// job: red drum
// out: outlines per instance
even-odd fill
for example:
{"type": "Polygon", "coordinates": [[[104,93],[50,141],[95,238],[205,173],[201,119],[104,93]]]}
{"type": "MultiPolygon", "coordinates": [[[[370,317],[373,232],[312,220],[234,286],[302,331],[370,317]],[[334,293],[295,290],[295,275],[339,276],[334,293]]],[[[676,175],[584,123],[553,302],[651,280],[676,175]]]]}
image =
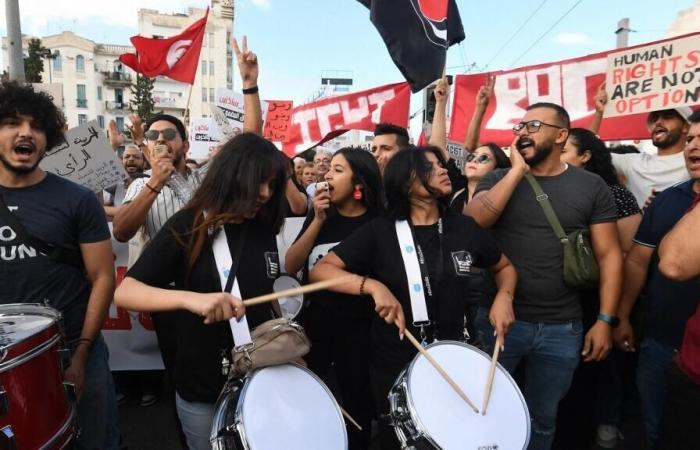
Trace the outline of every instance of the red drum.
{"type": "Polygon", "coordinates": [[[72,440],[75,419],[74,390],[64,386],[63,379],[62,354],[63,335],[61,327],[61,314],[56,310],[37,304],[9,304],[0,306],[0,449],[59,449],[64,447],[72,440]]]}

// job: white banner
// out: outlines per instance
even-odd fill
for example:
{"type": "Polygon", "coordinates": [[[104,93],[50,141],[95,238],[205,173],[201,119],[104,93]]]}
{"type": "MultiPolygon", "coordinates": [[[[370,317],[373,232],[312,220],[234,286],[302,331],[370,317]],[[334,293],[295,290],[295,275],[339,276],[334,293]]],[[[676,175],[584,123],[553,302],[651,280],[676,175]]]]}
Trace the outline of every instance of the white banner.
{"type": "Polygon", "coordinates": [[[208,152],[211,147],[219,143],[218,133],[214,119],[206,118],[193,118],[190,120],[189,145],[188,158],[199,160],[208,159],[208,152]]]}

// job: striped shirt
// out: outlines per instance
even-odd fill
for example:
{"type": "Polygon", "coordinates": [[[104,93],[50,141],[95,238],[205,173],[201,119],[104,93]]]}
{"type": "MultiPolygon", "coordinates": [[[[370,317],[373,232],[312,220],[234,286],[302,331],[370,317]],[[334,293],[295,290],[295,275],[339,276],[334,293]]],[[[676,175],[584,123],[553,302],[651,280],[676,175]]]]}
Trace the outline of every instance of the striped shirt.
{"type": "MultiPolygon", "coordinates": [[[[153,238],[169,218],[171,217],[187,203],[195,190],[199,187],[206,171],[199,170],[189,172],[186,178],[176,172],[162,189],[149,209],[145,223],[141,230],[144,235],[144,241],[146,242],[153,238]]],[[[123,203],[126,204],[130,202],[145,188],[148,178],[138,178],[131,183],[125,195],[123,203]]]]}

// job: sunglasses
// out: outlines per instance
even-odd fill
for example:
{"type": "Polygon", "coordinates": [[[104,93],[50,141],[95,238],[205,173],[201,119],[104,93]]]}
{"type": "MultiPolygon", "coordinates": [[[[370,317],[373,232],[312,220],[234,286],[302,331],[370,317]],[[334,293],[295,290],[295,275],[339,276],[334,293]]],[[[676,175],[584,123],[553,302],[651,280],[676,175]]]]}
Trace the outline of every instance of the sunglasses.
{"type": "Polygon", "coordinates": [[[168,128],[161,130],[149,130],[144,133],[145,138],[150,141],[157,141],[160,135],[162,134],[163,138],[168,141],[175,139],[178,134],[178,130],[168,128]]]}
{"type": "Polygon", "coordinates": [[[473,161],[479,164],[485,164],[491,161],[491,157],[490,156],[485,154],[478,155],[471,153],[473,154],[468,154],[466,158],[466,162],[471,162],[473,161]]]}

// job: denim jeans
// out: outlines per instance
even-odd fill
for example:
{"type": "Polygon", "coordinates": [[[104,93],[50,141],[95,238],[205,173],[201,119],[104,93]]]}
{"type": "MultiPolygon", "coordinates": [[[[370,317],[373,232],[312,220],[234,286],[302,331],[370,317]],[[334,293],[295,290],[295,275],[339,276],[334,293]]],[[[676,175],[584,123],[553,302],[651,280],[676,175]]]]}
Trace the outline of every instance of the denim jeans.
{"type": "Polygon", "coordinates": [[[176,407],[178,416],[181,423],[183,432],[185,436],[189,450],[211,450],[210,438],[215,408],[215,403],[190,402],[183,399],[176,393],[176,407]]]}
{"type": "Polygon", "coordinates": [[[639,390],[643,421],[647,435],[648,446],[653,449],[657,443],[660,422],[663,415],[663,408],[666,397],[666,372],[672,364],[672,359],[676,352],[674,348],[651,338],[646,338],[640,343],[639,359],[637,371],[637,386],[639,390]]]}
{"type": "MultiPolygon", "coordinates": [[[[550,450],[555,433],[558,404],[568,390],[575,370],[579,363],[583,337],[583,328],[580,321],[561,323],[539,323],[516,320],[505,337],[504,348],[498,361],[512,374],[522,358],[527,357],[521,388],[530,412],[532,428],[528,450],[550,450]]],[[[490,353],[496,340],[493,335],[494,331],[488,320],[488,309],[480,307],[475,321],[478,335],[490,353]]]]}
{"type": "Polygon", "coordinates": [[[81,449],[105,449],[110,450],[119,448],[119,439],[118,414],[113,379],[108,365],[109,351],[100,333],[95,340],[90,351],[86,365],[83,392],[77,407],[80,434],[77,439],[77,447],[81,449]]]}

